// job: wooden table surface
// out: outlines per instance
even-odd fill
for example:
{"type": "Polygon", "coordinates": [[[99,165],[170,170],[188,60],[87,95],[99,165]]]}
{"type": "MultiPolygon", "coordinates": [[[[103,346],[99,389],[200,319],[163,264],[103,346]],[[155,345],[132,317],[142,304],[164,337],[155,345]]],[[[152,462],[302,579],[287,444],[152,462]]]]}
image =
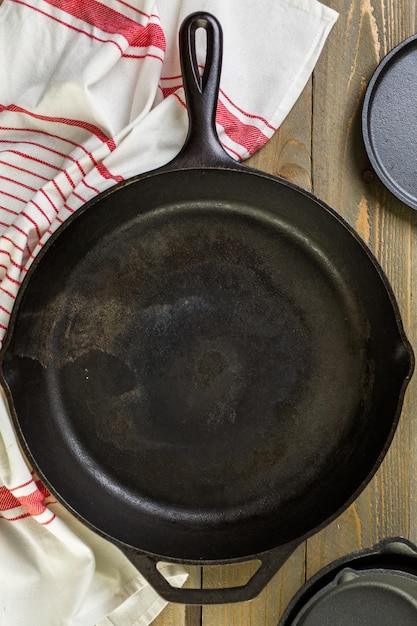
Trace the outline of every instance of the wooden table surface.
{"type": "MultiPolygon", "coordinates": [[[[398,301],[407,335],[417,353],[417,303],[412,297],[417,285],[417,213],[394,198],[374,176],[366,156],[361,137],[360,117],[363,98],[368,81],[379,62],[394,46],[417,31],[417,0],[322,0],[339,12],[339,19],[330,34],[310,82],[283,125],[263,149],[250,160],[252,166],[289,179],[312,191],[335,209],[356,229],[378,258],[390,281],[398,301]]],[[[224,606],[192,607],[169,605],[155,622],[155,626],[275,626],[294,593],[320,568],[340,556],[361,548],[372,546],[382,538],[401,535],[417,543],[417,374],[408,387],[399,427],[385,460],[370,484],[350,508],[330,525],[300,546],[259,596],[251,602],[224,606]]],[[[190,584],[216,587],[245,580],[251,573],[251,565],[237,565],[226,568],[204,568],[203,572],[190,570],[190,584]]]]}

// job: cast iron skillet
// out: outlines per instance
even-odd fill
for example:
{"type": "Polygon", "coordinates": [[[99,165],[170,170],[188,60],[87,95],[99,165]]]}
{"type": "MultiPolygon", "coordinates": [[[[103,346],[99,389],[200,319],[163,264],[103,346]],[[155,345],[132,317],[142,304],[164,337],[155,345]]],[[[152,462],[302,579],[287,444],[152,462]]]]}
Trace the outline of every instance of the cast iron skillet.
{"type": "Polygon", "coordinates": [[[404,394],[414,364],[391,288],[376,260],[355,232],[331,209],[309,193],[285,181],[238,165],[221,148],[214,128],[221,59],[221,28],[214,17],[199,12],[186,19],[180,31],[181,58],[190,117],[190,132],[183,151],[169,166],[122,183],[84,206],[52,236],[29,270],[15,305],[1,360],[2,374],[18,433],[31,462],[59,501],[92,528],[120,546],[135,548],[138,567],[162,596],[171,601],[202,604],[241,601],[255,597],[299,542],[341,513],[370,480],[384,456],[395,431],[404,394]],[[243,561],[258,558],[262,564],[247,586],[230,589],[173,589],[157,570],[158,560],[198,564],[243,561]],[[207,33],[207,66],[201,79],[195,53],[195,31],[201,26],[207,33]]]}

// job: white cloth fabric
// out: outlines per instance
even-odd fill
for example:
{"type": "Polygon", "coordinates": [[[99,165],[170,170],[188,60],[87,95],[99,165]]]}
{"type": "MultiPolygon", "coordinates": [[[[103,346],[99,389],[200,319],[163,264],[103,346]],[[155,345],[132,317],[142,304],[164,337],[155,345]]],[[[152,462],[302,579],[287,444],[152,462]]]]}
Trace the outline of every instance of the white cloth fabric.
{"type": "MultiPolygon", "coordinates": [[[[187,132],[187,120],[180,74],[177,40],[179,27],[186,14],[205,9],[218,17],[224,30],[224,56],[217,124],[222,145],[237,159],[244,159],[261,147],[281,124],[306,84],[338,14],[315,0],[45,0],[4,0],[0,6],[0,342],[4,338],[15,298],[26,271],[44,243],[66,218],[93,196],[121,180],[166,163],[178,153],[187,132]]],[[[54,500],[29,467],[18,445],[4,397],[0,398],[0,626],[25,626],[36,623],[45,626],[126,626],[149,624],[165,605],[117,548],[91,532],[54,500]]],[[[182,584],[187,576],[178,567],[167,566],[166,573],[175,584],[182,584]]]]}

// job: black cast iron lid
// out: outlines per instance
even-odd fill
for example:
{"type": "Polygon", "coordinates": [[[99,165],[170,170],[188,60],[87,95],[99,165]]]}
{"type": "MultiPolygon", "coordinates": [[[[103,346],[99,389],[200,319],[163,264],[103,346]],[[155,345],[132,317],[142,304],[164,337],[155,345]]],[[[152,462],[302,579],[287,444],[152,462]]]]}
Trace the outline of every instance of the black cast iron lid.
{"type": "Polygon", "coordinates": [[[417,577],[409,577],[387,571],[372,570],[361,573],[348,569],[342,571],[340,575],[308,604],[295,619],[291,626],[322,626],[327,623],[336,626],[391,626],[396,623],[405,626],[414,626],[417,622],[417,577]]]}
{"type": "Polygon", "coordinates": [[[412,208],[417,209],[417,34],[397,45],[380,63],[370,81],[365,96],[362,114],[362,129],[365,147],[372,166],[381,181],[397,198],[412,208]]]}
{"type": "Polygon", "coordinates": [[[412,626],[417,624],[417,548],[410,542],[401,538],[391,538],[383,541],[372,548],[347,555],[329,564],[309,580],[292,599],[278,626],[320,626],[328,624],[332,626],[390,626],[395,623],[404,626],[412,626]]]}

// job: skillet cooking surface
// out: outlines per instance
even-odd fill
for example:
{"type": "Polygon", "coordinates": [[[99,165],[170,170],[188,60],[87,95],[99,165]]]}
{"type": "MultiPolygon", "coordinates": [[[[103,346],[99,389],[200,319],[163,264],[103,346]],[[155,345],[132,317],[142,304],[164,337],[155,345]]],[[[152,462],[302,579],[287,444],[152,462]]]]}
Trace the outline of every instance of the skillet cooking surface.
{"type": "Polygon", "coordinates": [[[397,404],[410,364],[397,311],[383,275],[362,243],[331,210],[301,191],[262,174],[208,168],[146,175],[80,210],[46,245],[19,293],[1,365],[13,398],[16,422],[31,460],[55,494],[93,528],[121,542],[149,552],[184,559],[238,558],[260,552],[303,535],[335,513],[353,494],[384,455],[396,425],[397,404]]]}

